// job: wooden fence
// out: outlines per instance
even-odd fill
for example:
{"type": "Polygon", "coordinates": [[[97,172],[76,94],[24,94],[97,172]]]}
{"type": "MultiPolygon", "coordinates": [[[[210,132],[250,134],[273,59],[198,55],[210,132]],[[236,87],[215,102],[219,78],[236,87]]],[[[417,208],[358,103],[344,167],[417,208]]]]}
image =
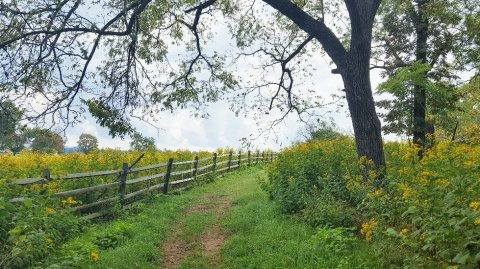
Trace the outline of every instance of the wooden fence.
{"type": "MultiPolygon", "coordinates": [[[[238,169],[243,166],[251,166],[261,163],[268,163],[273,161],[276,153],[270,152],[254,152],[248,151],[245,155],[241,152],[222,155],[212,154],[214,156],[200,159],[196,155],[194,160],[176,162],[171,157],[167,163],[163,163],[140,167],[134,167],[143,158],[143,153],[133,164],[123,163],[122,168],[118,170],[101,171],[78,173],[52,177],[49,170],[45,169],[43,175],[38,178],[19,179],[14,182],[18,185],[25,185],[40,184],[45,187],[41,192],[45,193],[47,188],[52,193],[54,197],[58,197],[62,202],[73,206],[73,210],[84,218],[91,219],[99,217],[108,213],[112,206],[120,204],[122,209],[140,201],[145,194],[155,191],[165,194],[172,190],[184,190],[191,183],[202,177],[209,175],[222,175],[238,169]]],[[[20,197],[9,200],[13,203],[24,201],[26,197],[20,197]]]]}

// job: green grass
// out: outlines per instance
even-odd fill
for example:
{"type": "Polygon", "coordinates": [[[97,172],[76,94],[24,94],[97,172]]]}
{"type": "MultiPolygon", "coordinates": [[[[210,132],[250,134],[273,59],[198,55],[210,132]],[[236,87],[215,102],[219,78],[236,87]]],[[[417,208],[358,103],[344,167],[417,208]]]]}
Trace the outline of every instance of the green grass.
{"type": "MultiPolygon", "coordinates": [[[[162,268],[162,247],[171,232],[175,229],[181,238],[191,242],[191,248],[178,268],[385,268],[381,263],[373,258],[372,249],[365,241],[358,239],[347,231],[342,231],[331,229],[315,229],[293,219],[280,214],[276,205],[267,199],[267,195],[259,188],[258,180],[266,175],[261,168],[251,168],[236,172],[214,182],[197,187],[180,195],[161,196],[155,199],[138,214],[132,214],[111,222],[96,225],[90,228],[81,236],[70,241],[48,259],[51,268],[66,268],[70,267],[91,268],[162,268]],[[195,241],[215,221],[222,226],[229,236],[228,240],[222,248],[220,254],[216,259],[206,258],[202,253],[202,245],[195,241]],[[209,205],[208,195],[221,196],[231,201],[232,205],[219,220],[215,215],[215,211],[208,211],[185,213],[186,209],[198,204],[209,205]],[[90,257],[92,251],[98,252],[101,260],[94,262],[90,257]],[[99,245],[103,245],[103,249],[99,249],[99,245]]],[[[41,268],[48,267],[42,263],[41,268]]]]}

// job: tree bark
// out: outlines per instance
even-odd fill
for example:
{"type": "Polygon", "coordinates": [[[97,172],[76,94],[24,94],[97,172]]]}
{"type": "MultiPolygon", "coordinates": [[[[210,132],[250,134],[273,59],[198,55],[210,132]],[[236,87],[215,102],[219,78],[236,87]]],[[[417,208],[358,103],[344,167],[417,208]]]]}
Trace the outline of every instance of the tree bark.
{"type": "MultiPolygon", "coordinates": [[[[426,143],[426,91],[427,71],[421,74],[421,79],[417,81],[419,82],[414,84],[413,95],[413,142],[420,147],[418,154],[421,159],[423,157],[423,153],[426,143]]],[[[417,62],[427,63],[427,50],[428,46],[427,42],[428,38],[428,26],[429,22],[423,11],[425,4],[429,1],[418,1],[418,10],[414,19],[416,35],[416,49],[415,54],[417,62]]]]}
{"type": "Polygon", "coordinates": [[[352,26],[351,48],[347,54],[345,67],[339,69],[344,83],[347,101],[354,131],[358,158],[365,156],[368,160],[372,160],[380,172],[385,168],[385,161],[381,131],[381,124],[376,111],[375,104],[371,87],[370,74],[371,41],[372,23],[373,19],[362,15],[369,14],[365,11],[356,13],[350,12],[352,21],[355,21],[356,28],[352,26]]]}
{"type": "Polygon", "coordinates": [[[359,158],[365,156],[368,160],[372,160],[377,168],[381,169],[385,168],[385,160],[383,148],[383,144],[381,134],[381,123],[376,113],[375,104],[373,98],[369,76],[369,69],[362,66],[357,63],[349,61],[349,66],[346,72],[341,74],[345,87],[346,97],[354,131],[357,153],[359,158]]]}

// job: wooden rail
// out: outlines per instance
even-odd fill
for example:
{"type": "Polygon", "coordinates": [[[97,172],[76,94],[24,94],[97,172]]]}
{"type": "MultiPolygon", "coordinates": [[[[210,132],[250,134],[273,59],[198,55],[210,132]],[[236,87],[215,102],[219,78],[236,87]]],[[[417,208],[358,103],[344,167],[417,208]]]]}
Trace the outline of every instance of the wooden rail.
{"type": "MultiPolygon", "coordinates": [[[[243,167],[251,166],[256,164],[273,162],[276,153],[257,152],[253,154],[250,150],[246,153],[239,152],[235,155],[231,150],[229,154],[221,155],[214,154],[210,157],[199,159],[197,155],[193,160],[176,162],[171,157],[167,163],[163,163],[134,168],[143,156],[143,154],[129,166],[126,162],[122,165],[122,169],[116,170],[77,173],[52,177],[48,168],[44,170],[42,177],[34,178],[17,179],[14,183],[18,185],[47,184],[53,181],[68,182],[75,178],[75,183],[83,183],[88,185],[78,188],[54,192],[53,197],[59,197],[65,204],[72,201],[75,205],[72,209],[86,219],[92,219],[108,214],[108,209],[117,204],[123,208],[141,200],[143,195],[154,191],[166,194],[172,190],[181,190],[188,189],[189,183],[207,175],[222,175],[243,167]],[[88,179],[95,182],[84,182],[83,179],[88,179]]],[[[13,204],[24,201],[27,197],[17,197],[10,200],[13,204]]]]}

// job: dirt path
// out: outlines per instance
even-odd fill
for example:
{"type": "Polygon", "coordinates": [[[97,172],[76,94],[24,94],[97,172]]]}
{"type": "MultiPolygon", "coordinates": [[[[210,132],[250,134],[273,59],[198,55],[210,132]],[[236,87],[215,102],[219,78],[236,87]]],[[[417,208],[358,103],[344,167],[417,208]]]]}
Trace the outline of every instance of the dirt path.
{"type": "Polygon", "coordinates": [[[213,214],[213,220],[208,226],[199,233],[192,236],[187,236],[187,228],[185,223],[181,222],[177,223],[171,232],[169,238],[163,246],[164,262],[161,268],[170,269],[177,268],[190,254],[200,254],[210,264],[216,264],[220,262],[220,250],[229,237],[220,225],[220,219],[231,206],[231,202],[228,198],[216,195],[210,195],[203,197],[201,202],[190,207],[185,210],[182,215],[184,220],[191,215],[197,213],[213,214]]]}

